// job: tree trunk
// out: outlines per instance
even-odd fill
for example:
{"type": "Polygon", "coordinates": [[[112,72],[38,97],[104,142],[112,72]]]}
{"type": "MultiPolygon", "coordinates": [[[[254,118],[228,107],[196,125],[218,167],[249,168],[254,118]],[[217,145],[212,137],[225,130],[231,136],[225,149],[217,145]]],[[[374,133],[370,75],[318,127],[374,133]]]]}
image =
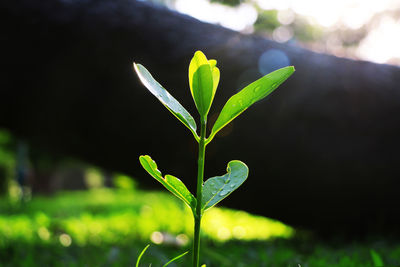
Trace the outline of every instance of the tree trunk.
{"type": "Polygon", "coordinates": [[[3,67],[0,90],[0,125],[47,151],[80,158],[108,169],[128,173],[138,178],[143,185],[161,187],[140,168],[138,161],[139,154],[150,154],[158,163],[161,171],[179,176],[194,191],[196,172],[196,145],[190,132],[177,121],[139,82],[132,70],[132,61],[141,63],[196,117],[196,111],[188,88],[187,73],[189,61],[195,50],[203,50],[209,58],[216,58],[221,72],[221,81],[210,115],[214,119],[228,98],[244,85],[272,70],[289,64],[296,66],[297,72],[266,100],[252,107],[233,122],[232,126],[224,131],[223,135],[208,146],[205,176],[210,177],[224,173],[227,161],[240,158],[250,166],[249,181],[222,204],[279,219],[290,224],[329,233],[348,230],[351,234],[396,229],[400,221],[399,167],[400,133],[400,68],[346,59],[314,53],[291,45],[281,44],[253,35],[245,35],[214,25],[204,23],[164,8],[141,2],[118,0],[71,0],[13,1],[9,0],[0,2],[2,21],[3,67]]]}

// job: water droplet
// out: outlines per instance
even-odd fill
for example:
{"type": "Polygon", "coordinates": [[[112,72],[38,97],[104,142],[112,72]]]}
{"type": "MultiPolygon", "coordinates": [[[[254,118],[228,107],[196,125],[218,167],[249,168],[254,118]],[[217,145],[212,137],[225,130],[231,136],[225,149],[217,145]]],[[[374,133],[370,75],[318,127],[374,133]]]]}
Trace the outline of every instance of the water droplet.
{"type": "Polygon", "coordinates": [[[230,192],[228,190],[222,190],[219,195],[220,195],[221,197],[226,195],[230,192]]]}
{"type": "Polygon", "coordinates": [[[243,100],[241,99],[239,99],[238,102],[241,107],[243,107],[243,100]]]}
{"type": "Polygon", "coordinates": [[[212,195],[215,195],[217,192],[216,191],[212,191],[212,195]]]}
{"type": "Polygon", "coordinates": [[[260,89],[262,87],[258,86],[256,87],[255,87],[253,91],[255,92],[253,93],[257,93],[260,89]]]}
{"type": "Polygon", "coordinates": [[[231,186],[229,187],[233,188],[237,185],[233,183],[229,185],[231,186]]]}

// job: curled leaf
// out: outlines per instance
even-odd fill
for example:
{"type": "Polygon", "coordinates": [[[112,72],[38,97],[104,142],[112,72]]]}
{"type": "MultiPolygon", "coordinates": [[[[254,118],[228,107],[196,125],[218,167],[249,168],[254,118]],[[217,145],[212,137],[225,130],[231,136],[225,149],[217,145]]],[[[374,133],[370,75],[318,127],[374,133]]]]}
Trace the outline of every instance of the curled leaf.
{"type": "Polygon", "coordinates": [[[194,210],[196,206],[196,200],[194,196],[190,192],[181,180],[171,175],[166,175],[164,179],[162,176],[162,173],[158,170],[156,162],[152,160],[150,156],[147,155],[143,156],[143,155],[139,157],[140,162],[143,167],[149,174],[163,185],[167,189],[183,201],[190,207],[194,210]]]}
{"type": "Polygon", "coordinates": [[[204,211],[212,207],[225,198],[231,193],[235,190],[247,179],[248,175],[248,168],[245,163],[238,160],[234,160],[229,162],[227,167],[227,171],[226,175],[210,178],[204,183],[203,188],[202,210],[204,211]]]}

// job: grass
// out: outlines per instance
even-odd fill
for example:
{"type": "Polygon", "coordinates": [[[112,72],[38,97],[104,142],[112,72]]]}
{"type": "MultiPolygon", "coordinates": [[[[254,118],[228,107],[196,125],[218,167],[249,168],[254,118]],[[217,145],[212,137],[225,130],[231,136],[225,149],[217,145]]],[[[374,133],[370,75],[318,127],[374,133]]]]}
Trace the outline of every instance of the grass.
{"type": "MultiPolygon", "coordinates": [[[[191,248],[189,238],[192,234],[193,224],[189,209],[172,196],[163,193],[147,192],[136,190],[97,189],[79,192],[63,192],[50,197],[34,197],[30,202],[18,203],[0,200],[0,266],[134,266],[137,256],[147,243],[153,243],[142,259],[142,266],[160,266],[179,254],[191,248]]],[[[208,213],[204,220],[202,258],[207,267],[236,266],[310,266],[375,266],[383,262],[388,266],[400,265],[400,244],[382,240],[364,243],[354,243],[328,244],[307,239],[296,237],[293,229],[279,222],[240,211],[220,208],[215,208],[208,213]]],[[[190,266],[190,256],[185,256],[172,266],[190,266]]]]}

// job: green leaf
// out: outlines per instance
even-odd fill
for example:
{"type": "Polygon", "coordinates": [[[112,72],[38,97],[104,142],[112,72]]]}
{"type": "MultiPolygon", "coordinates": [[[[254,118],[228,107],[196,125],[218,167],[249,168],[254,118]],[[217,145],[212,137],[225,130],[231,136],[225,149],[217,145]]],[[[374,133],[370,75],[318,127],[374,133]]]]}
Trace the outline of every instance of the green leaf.
{"type": "MultiPolygon", "coordinates": [[[[218,68],[216,67],[217,61],[213,59],[209,60],[209,62],[210,65],[212,70],[213,84],[213,93],[211,103],[213,100],[219,83],[220,77],[220,72],[218,68]]],[[[211,104],[210,105],[211,107],[211,104]]]]}
{"type": "Polygon", "coordinates": [[[147,245],[142,251],[139,256],[136,263],[136,267],[139,267],[139,264],[142,257],[145,252],[149,247],[151,245],[147,245]]]}
{"type": "Polygon", "coordinates": [[[134,63],[134,68],[141,81],[146,88],[155,96],[156,96],[159,101],[192,132],[198,142],[199,138],[196,132],[197,127],[194,119],[186,109],[164,88],[156,81],[145,67],[140,64],[134,63]]]}
{"type": "Polygon", "coordinates": [[[187,251],[175,257],[169,261],[165,264],[162,266],[165,267],[171,263],[186,255],[189,251],[187,251]]]}
{"type": "Polygon", "coordinates": [[[238,93],[232,96],[227,102],[223,108],[212,129],[210,136],[207,140],[207,143],[209,143],[218,131],[219,131],[230,122],[238,116],[249,107],[256,102],[266,97],[271,93],[290,76],[292,75],[295,70],[293,66],[288,66],[274,71],[252,83],[243,89],[238,93]]]}
{"type": "Polygon", "coordinates": [[[189,68],[189,84],[191,92],[193,98],[198,111],[201,117],[205,117],[208,113],[212,103],[218,84],[220,76],[219,70],[216,66],[216,60],[207,60],[206,56],[200,51],[196,51],[190,63],[189,68]]]}
{"type": "Polygon", "coordinates": [[[212,207],[225,198],[231,193],[235,190],[247,179],[248,175],[248,167],[242,162],[237,160],[233,160],[228,163],[227,170],[227,174],[220,176],[209,178],[204,184],[203,189],[202,210],[206,210],[212,207]]]}
{"type": "Polygon", "coordinates": [[[167,189],[183,201],[190,207],[194,210],[196,206],[196,201],[195,197],[191,194],[187,188],[181,180],[171,175],[167,175],[163,179],[161,172],[157,168],[157,164],[152,160],[150,156],[147,155],[143,156],[143,155],[139,157],[140,162],[143,167],[149,174],[163,185],[167,189]]]}

